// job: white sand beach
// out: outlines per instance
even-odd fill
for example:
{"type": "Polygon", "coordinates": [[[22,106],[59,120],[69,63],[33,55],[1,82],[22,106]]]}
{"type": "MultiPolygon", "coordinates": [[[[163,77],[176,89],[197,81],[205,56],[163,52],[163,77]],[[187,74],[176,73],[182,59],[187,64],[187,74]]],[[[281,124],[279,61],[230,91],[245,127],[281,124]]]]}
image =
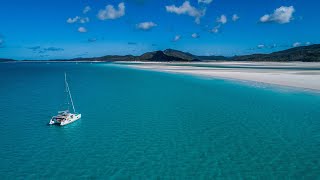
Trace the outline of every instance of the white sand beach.
{"type": "Polygon", "coordinates": [[[236,80],[258,82],[276,85],[292,87],[320,91],[320,63],[314,63],[292,62],[288,63],[270,62],[210,62],[188,63],[151,63],[139,62],[123,63],[119,62],[119,64],[123,64],[131,67],[171,73],[179,73],[217,78],[224,78],[236,80]]]}

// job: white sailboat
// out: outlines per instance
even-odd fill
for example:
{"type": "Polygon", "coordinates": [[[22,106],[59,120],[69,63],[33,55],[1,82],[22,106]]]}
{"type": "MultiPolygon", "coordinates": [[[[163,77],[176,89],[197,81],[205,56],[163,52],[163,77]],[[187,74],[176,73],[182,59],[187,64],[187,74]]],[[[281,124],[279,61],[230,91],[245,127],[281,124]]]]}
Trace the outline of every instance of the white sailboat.
{"type": "Polygon", "coordinates": [[[73,113],[72,114],[69,110],[61,111],[58,112],[58,115],[52,117],[49,123],[51,125],[57,124],[61,126],[63,126],[69,124],[78,120],[81,118],[81,114],[77,113],[76,112],[73,101],[69,86],[68,82],[67,81],[67,77],[65,72],[65,82],[66,90],[68,93],[71,103],[73,109],[73,113]]]}

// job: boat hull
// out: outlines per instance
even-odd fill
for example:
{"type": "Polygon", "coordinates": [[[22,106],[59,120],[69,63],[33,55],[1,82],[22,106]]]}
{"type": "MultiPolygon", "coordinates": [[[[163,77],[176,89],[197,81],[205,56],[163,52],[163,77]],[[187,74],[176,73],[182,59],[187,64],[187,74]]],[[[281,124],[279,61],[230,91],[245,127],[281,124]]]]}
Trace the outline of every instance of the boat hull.
{"type": "Polygon", "coordinates": [[[74,114],[73,116],[68,118],[68,119],[65,120],[60,123],[60,126],[64,126],[68,124],[72,123],[80,119],[81,118],[81,114],[74,114]]]}

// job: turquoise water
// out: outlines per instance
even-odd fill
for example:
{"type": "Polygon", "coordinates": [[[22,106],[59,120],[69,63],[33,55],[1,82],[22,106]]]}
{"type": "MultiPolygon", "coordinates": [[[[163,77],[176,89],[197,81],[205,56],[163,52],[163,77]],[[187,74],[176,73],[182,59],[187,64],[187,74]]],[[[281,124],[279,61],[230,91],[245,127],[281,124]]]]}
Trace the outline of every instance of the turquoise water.
{"type": "Polygon", "coordinates": [[[33,63],[17,63],[15,64],[0,64],[0,139],[0,174],[2,179],[84,178],[147,179],[206,179],[210,178],[267,179],[302,179],[316,179],[320,177],[320,95],[315,93],[272,87],[256,86],[228,81],[129,69],[119,65],[107,64],[77,64],[59,63],[55,64],[33,63]],[[82,114],[83,119],[65,127],[47,126],[50,117],[64,108],[64,71],[69,74],[69,83],[77,110],[82,114]]]}

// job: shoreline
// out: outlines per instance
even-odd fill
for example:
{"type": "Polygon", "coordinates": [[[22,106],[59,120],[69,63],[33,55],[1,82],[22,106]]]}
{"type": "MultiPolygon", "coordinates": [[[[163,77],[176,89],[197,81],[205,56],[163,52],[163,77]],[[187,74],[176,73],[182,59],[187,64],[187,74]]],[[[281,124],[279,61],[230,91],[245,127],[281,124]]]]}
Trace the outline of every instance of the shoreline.
{"type": "Polygon", "coordinates": [[[123,65],[137,69],[149,70],[169,73],[184,74],[209,78],[214,78],[231,80],[243,82],[253,82],[292,88],[296,88],[304,90],[313,91],[319,93],[320,91],[320,63],[304,63],[300,62],[288,63],[266,62],[217,62],[195,63],[130,63],[116,62],[116,64],[123,65]],[[204,65],[204,67],[200,67],[197,65],[204,65]]]}
{"type": "Polygon", "coordinates": [[[46,64],[54,63],[88,63],[92,64],[101,63],[109,63],[138,69],[155,71],[178,74],[184,74],[189,75],[209,78],[224,79],[242,82],[252,83],[261,83],[269,85],[273,85],[300,89],[320,93],[320,62],[254,62],[232,61],[199,62],[154,62],[132,61],[116,61],[112,62],[90,61],[36,61],[15,61],[11,62],[2,62],[5,63],[48,63],[46,64]]]}

